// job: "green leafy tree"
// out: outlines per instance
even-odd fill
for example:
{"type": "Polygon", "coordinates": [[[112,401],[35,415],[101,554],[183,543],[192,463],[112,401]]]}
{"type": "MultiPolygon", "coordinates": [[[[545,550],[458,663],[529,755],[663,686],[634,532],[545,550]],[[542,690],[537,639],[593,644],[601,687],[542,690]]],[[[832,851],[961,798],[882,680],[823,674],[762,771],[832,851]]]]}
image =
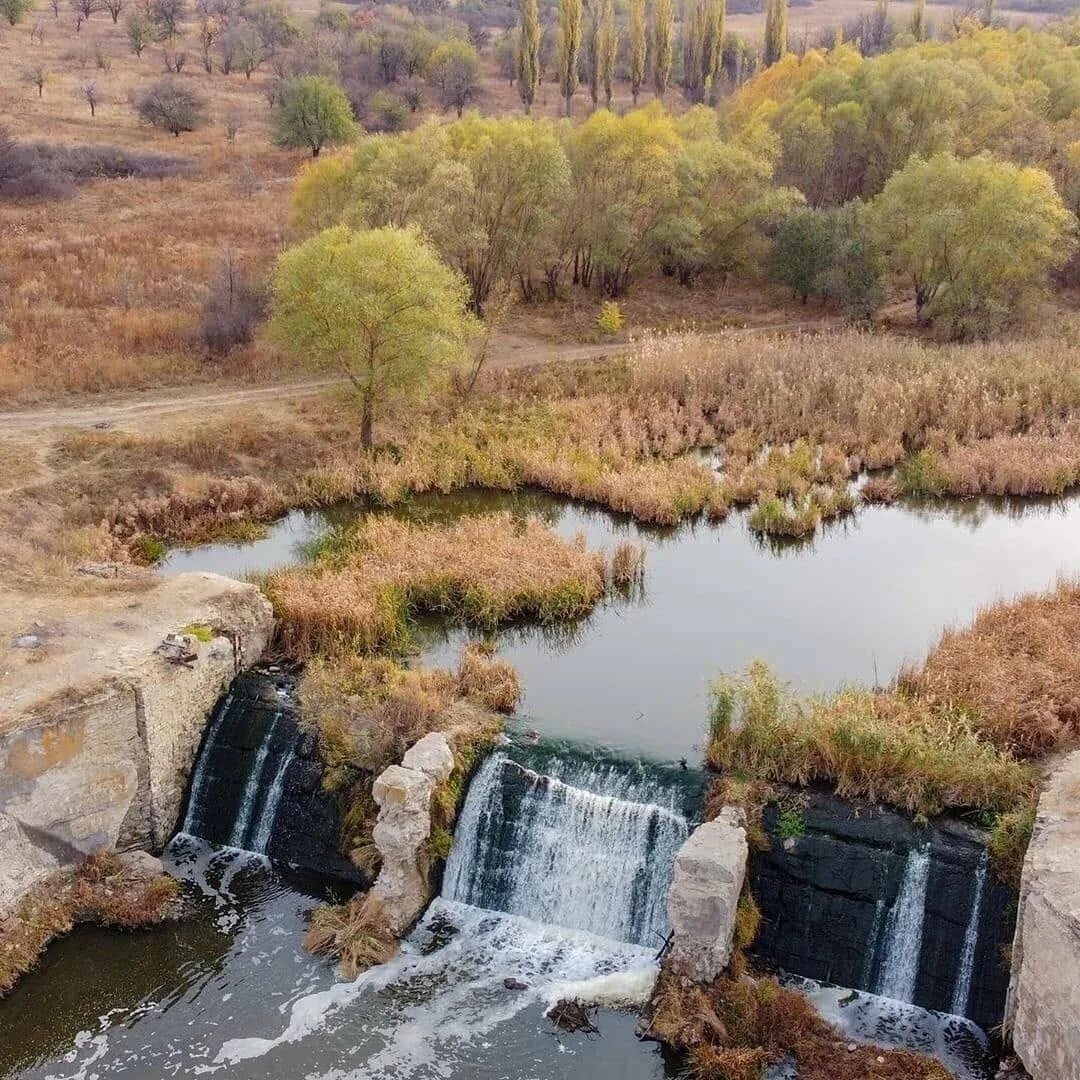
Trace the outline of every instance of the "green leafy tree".
{"type": "Polygon", "coordinates": [[[13,27],[32,10],[34,5],[34,0],[0,0],[0,16],[6,19],[13,27]]]}
{"type": "Polygon", "coordinates": [[[658,98],[662,99],[669,85],[673,56],[673,35],[674,13],[673,0],[655,0],[653,15],[653,71],[654,85],[658,98]]]}
{"type": "Polygon", "coordinates": [[[427,66],[427,78],[436,87],[445,108],[454,108],[458,117],[462,116],[464,108],[476,93],[479,80],[479,59],[474,47],[466,41],[455,39],[441,43],[432,53],[427,66]]]}
{"type": "Polygon", "coordinates": [[[784,219],[777,230],[769,262],[769,271],[772,279],[788,287],[806,303],[811,295],[825,292],[825,279],[834,259],[834,229],[829,216],[821,210],[802,209],[784,219]]]}
{"type": "Polygon", "coordinates": [[[124,25],[129,45],[132,51],[137,57],[141,56],[146,47],[153,42],[155,33],[155,26],[148,16],[140,10],[134,10],[128,16],[124,25]]]}
{"type": "Polygon", "coordinates": [[[582,17],[583,11],[582,0],[559,0],[559,21],[557,59],[558,78],[561,95],[565,101],[565,110],[568,117],[571,113],[571,102],[579,84],[578,66],[582,40],[582,17]]]}
{"type": "Polygon", "coordinates": [[[350,382],[361,399],[361,443],[372,446],[375,416],[391,400],[422,391],[441,369],[464,360],[476,323],[467,313],[468,286],[415,230],[388,228],[358,231],[340,225],[318,234],[281,255],[273,279],[274,309],[271,333],[306,367],[341,372],[350,382]]]}
{"type": "Polygon", "coordinates": [[[767,0],[765,30],[763,46],[763,63],[767,67],[776,63],[788,52],[788,0],[767,0]]]}
{"type": "Polygon", "coordinates": [[[940,323],[952,338],[986,336],[1017,315],[1025,302],[1045,289],[1050,271],[1065,262],[1074,246],[1075,223],[1048,174],[1039,169],[1024,168],[983,156],[961,159],[945,152],[926,160],[914,158],[888,181],[871,206],[874,229],[890,271],[912,284],[918,321],[940,323]]]}
{"type": "Polygon", "coordinates": [[[318,157],[323,147],[339,145],[354,140],[359,132],[348,99],[342,90],[325,78],[317,76],[305,76],[287,80],[281,88],[280,105],[275,118],[275,140],[279,146],[310,149],[313,158],[318,157]]]}
{"type": "Polygon", "coordinates": [[[872,325],[877,312],[885,302],[882,260],[868,221],[865,205],[857,199],[830,213],[833,232],[833,262],[824,274],[825,290],[850,322],[863,325],[872,325]]]}
{"type": "Polygon", "coordinates": [[[636,107],[641,88],[644,84],[647,70],[647,36],[645,0],[629,0],[629,77],[633,102],[636,107]]]}
{"type": "Polygon", "coordinates": [[[535,99],[540,77],[540,51],[541,37],[538,0],[521,0],[521,25],[520,46],[518,56],[518,76],[519,92],[525,107],[526,113],[530,113],[535,99]]]}

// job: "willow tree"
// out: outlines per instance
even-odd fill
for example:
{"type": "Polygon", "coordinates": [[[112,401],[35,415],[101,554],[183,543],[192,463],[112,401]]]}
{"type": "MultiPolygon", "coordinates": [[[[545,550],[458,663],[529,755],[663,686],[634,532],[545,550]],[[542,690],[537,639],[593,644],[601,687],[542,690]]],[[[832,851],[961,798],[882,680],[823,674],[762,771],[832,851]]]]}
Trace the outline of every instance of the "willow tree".
{"type": "Polygon", "coordinates": [[[527,113],[530,113],[534,102],[539,81],[540,59],[539,61],[541,35],[540,30],[538,0],[521,0],[521,30],[518,54],[518,75],[519,91],[527,113]]]}
{"type": "Polygon", "coordinates": [[[668,87],[673,59],[673,47],[672,43],[674,15],[673,0],[655,0],[653,19],[653,72],[655,91],[661,100],[668,87]]]}
{"type": "Polygon", "coordinates": [[[610,108],[613,96],[613,87],[618,45],[618,32],[615,21],[614,0],[603,0],[603,4],[599,32],[597,55],[597,62],[599,73],[599,82],[604,94],[606,107],[610,108]]]}
{"type": "Polygon", "coordinates": [[[371,447],[376,412],[390,400],[421,391],[443,367],[466,359],[469,341],[478,326],[467,310],[469,289],[465,279],[440,260],[434,249],[413,229],[384,228],[358,231],[339,225],[316,235],[281,255],[273,278],[274,306],[272,333],[301,364],[317,369],[337,371],[350,381],[361,402],[361,444],[371,447]]]}
{"type": "Polygon", "coordinates": [[[582,39],[582,0],[559,0],[559,28],[557,62],[561,95],[566,100],[565,110],[568,117],[571,112],[571,102],[578,85],[578,64],[582,39]]]}
{"type": "Polygon", "coordinates": [[[630,0],[629,9],[629,75],[633,104],[637,105],[639,93],[645,81],[647,58],[647,37],[645,0],[630,0]]]}
{"type": "Polygon", "coordinates": [[[788,51],[788,0],[767,0],[765,31],[763,47],[763,61],[765,66],[770,66],[780,60],[788,51]]]}

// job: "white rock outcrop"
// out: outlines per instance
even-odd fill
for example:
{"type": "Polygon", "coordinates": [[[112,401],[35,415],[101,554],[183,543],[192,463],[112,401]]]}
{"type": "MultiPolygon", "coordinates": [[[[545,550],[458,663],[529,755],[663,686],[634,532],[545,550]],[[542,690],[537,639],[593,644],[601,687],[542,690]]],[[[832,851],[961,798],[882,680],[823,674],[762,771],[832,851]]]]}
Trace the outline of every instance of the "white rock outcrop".
{"type": "Polygon", "coordinates": [[[1080,752],[1073,752],[1053,774],[1040,799],[1034,832],[1024,863],[1016,930],[1012,954],[1012,974],[1006,1011],[1006,1026],[1011,1025],[1014,1049],[1034,1080],[1080,1080],[1080,752]]]}
{"type": "Polygon", "coordinates": [[[745,877],[748,853],[744,813],[736,807],[725,807],[717,817],[695,829],[681,847],[676,857],[667,906],[672,937],[665,963],[675,973],[699,982],[710,982],[723,972],[730,960],[735,928],[737,908],[745,877]]]}
{"type": "Polygon", "coordinates": [[[455,762],[445,734],[432,733],[425,736],[406,752],[401,765],[389,766],[374,782],[373,795],[380,812],[372,836],[382,858],[382,866],[370,894],[380,902],[390,930],[399,937],[407,932],[425,908],[430,898],[430,883],[426,857],[426,846],[431,834],[431,801],[436,784],[449,776],[455,762]]]}
{"type": "Polygon", "coordinates": [[[15,707],[0,711],[0,912],[12,905],[33,883],[100,847],[160,849],[176,828],[191,770],[209,714],[239,666],[256,661],[266,647],[274,624],[271,607],[258,588],[209,573],[180,576],[128,599],[122,619],[102,615],[97,624],[87,621],[71,629],[69,650],[43,664],[39,694],[26,685],[8,699],[15,707]],[[164,635],[190,624],[208,625],[214,635],[209,642],[192,641],[197,657],[190,666],[169,663],[153,650],[164,635]]]}

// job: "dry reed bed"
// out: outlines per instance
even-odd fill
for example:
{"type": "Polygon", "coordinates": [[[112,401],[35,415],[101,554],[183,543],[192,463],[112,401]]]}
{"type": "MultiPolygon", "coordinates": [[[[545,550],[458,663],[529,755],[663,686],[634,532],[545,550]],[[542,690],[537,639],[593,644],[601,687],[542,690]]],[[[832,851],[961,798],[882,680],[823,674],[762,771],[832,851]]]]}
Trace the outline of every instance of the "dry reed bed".
{"type": "Polygon", "coordinates": [[[901,673],[901,688],[935,705],[958,705],[967,711],[976,730],[998,746],[1024,757],[1039,756],[1080,741],[1080,585],[1068,582],[1047,593],[995,604],[982,612],[968,628],[947,630],[922,667],[901,673]]]}
{"type": "MultiPolygon", "coordinates": [[[[537,519],[517,520],[509,512],[464,519],[449,527],[419,526],[386,517],[367,518],[349,531],[333,535],[314,564],[277,572],[269,576],[266,587],[281,621],[282,644],[296,657],[344,649],[371,652],[403,645],[410,617],[422,613],[441,613],[481,627],[493,628],[512,620],[529,618],[552,624],[585,616],[604,595],[612,578],[611,565],[603,554],[587,551],[582,537],[568,543],[537,519]]],[[[631,556],[622,555],[617,565],[641,567],[631,556]]]]}
{"type": "Polygon", "coordinates": [[[113,927],[130,928],[154,924],[170,917],[179,896],[179,887],[175,879],[162,875],[149,877],[126,868],[115,854],[102,850],[86,859],[77,870],[60,872],[31,890],[6,919],[0,919],[0,996],[8,992],[22,975],[32,968],[51,941],[70,932],[77,923],[94,922],[113,927]]]}

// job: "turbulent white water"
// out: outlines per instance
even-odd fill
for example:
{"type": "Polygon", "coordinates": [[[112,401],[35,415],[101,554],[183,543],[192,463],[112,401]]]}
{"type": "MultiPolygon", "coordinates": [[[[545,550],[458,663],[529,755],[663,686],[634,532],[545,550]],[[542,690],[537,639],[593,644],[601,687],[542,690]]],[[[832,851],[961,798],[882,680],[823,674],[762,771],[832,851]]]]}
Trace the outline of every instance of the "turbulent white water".
{"type": "Polygon", "coordinates": [[[902,1002],[911,1002],[914,994],[922,945],[922,936],[927,888],[930,866],[930,852],[928,848],[914,848],[909,853],[904,874],[896,901],[888,916],[881,965],[875,990],[878,995],[902,1002]]]}
{"type": "Polygon", "coordinates": [[[359,1080],[370,1077],[451,1076],[464,1047],[485,1045],[490,1032],[531,1006],[545,1009],[564,998],[605,1005],[637,1005],[647,1000],[657,973],[656,955],[666,923],[663,907],[675,853],[688,831],[687,819],[670,808],[625,798],[645,791],[641,780],[593,763],[550,763],[552,770],[591,784],[595,791],[525,768],[502,753],[491,754],[471,784],[456,830],[453,853],[444,876],[443,895],[433,903],[394,961],[367,971],[356,980],[296,1000],[284,1031],[271,1038],[243,1038],[226,1041],[209,1071],[259,1057],[321,1031],[320,1040],[346,1030],[361,1012],[369,1051],[360,1070],[335,1069],[325,1080],[359,1080]]]}
{"type": "Polygon", "coordinates": [[[230,839],[231,846],[244,849],[260,791],[263,789],[263,775],[273,739],[281,719],[280,711],[275,716],[260,746],[245,786],[240,807],[237,814],[230,839]]]}
{"type": "Polygon", "coordinates": [[[988,869],[988,853],[984,850],[980,858],[976,872],[972,906],[964,937],[951,1006],[952,1013],[966,1016],[974,970],[976,948],[978,941],[983,897],[988,869]]]}
{"type": "MultiPolygon", "coordinates": [[[[624,782],[614,785],[621,795],[599,793],[525,768],[499,752],[490,756],[473,782],[444,878],[443,895],[449,899],[519,915],[538,921],[659,948],[667,934],[666,897],[675,855],[688,834],[687,820],[671,809],[619,797],[629,790],[624,782]]],[[[604,774],[591,770],[593,780],[604,774]]]]}
{"type": "Polygon", "coordinates": [[[935,1057],[945,1065],[957,1080],[984,1080],[993,1074],[988,1055],[988,1039],[977,1026],[965,1018],[937,1012],[870,993],[823,985],[812,980],[788,976],[785,981],[805,994],[825,1019],[839,1029],[843,1036],[856,1042],[900,1048],[935,1057]]]}

